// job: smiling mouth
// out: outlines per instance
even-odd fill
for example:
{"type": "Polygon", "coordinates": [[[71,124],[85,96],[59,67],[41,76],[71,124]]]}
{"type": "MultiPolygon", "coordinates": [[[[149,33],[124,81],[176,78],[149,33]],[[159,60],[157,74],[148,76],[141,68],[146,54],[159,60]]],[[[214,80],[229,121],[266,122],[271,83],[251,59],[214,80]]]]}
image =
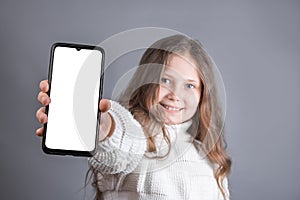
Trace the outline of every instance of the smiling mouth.
{"type": "Polygon", "coordinates": [[[183,108],[175,107],[174,107],[160,103],[160,105],[162,105],[166,110],[175,111],[179,111],[183,110],[183,108]]]}

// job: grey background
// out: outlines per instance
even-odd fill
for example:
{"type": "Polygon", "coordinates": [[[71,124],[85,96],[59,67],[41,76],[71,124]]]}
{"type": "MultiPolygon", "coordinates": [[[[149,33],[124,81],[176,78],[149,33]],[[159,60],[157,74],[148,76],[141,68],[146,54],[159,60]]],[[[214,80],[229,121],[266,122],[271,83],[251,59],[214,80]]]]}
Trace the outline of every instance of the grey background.
{"type": "MultiPolygon", "coordinates": [[[[286,199],[293,200],[300,199],[300,187],[299,180],[300,162],[298,153],[300,149],[300,136],[299,132],[300,116],[300,54],[300,1],[286,1],[274,0],[252,1],[126,1],[90,1],[68,0],[60,1],[30,0],[26,1],[2,0],[0,4],[0,38],[1,50],[0,85],[1,97],[0,128],[1,132],[0,145],[0,199],[83,199],[83,184],[88,165],[86,159],[82,158],[51,156],[45,155],[41,149],[41,139],[35,136],[35,129],[40,126],[35,118],[35,111],[40,106],[36,99],[39,81],[47,77],[50,45],[57,41],[97,44],[114,34],[133,28],[151,26],[168,28],[176,30],[198,39],[203,43],[222,73],[227,95],[226,137],[229,152],[233,160],[233,165],[230,181],[232,199],[253,200],[251,199],[272,200],[286,199]]],[[[141,54],[128,54],[115,62],[107,73],[105,84],[105,97],[109,97],[114,83],[124,67],[135,66],[141,54]]]]}

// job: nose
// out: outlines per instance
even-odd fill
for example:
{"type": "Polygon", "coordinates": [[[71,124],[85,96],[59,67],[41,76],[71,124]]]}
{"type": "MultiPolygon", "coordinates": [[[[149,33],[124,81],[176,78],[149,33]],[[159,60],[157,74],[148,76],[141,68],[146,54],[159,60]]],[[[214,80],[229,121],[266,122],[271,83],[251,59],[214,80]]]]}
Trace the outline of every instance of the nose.
{"type": "Polygon", "coordinates": [[[168,98],[169,99],[173,101],[179,101],[181,97],[180,96],[180,90],[179,88],[175,86],[176,87],[169,88],[169,92],[167,96],[168,98]]]}

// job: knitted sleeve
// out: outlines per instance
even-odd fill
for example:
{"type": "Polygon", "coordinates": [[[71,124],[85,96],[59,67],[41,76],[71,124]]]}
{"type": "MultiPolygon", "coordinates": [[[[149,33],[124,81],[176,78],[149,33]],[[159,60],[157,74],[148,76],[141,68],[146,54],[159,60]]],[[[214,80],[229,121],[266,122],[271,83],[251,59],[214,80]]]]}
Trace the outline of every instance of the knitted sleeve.
{"type": "Polygon", "coordinates": [[[113,134],[108,138],[98,143],[98,148],[97,152],[93,157],[89,159],[89,162],[95,170],[99,171],[103,174],[115,174],[120,173],[127,174],[133,171],[137,166],[141,160],[146,150],[146,138],[144,134],[143,130],[140,124],[135,120],[130,112],[119,104],[117,102],[111,101],[111,107],[109,113],[112,117],[115,123],[115,128],[113,134]]]}

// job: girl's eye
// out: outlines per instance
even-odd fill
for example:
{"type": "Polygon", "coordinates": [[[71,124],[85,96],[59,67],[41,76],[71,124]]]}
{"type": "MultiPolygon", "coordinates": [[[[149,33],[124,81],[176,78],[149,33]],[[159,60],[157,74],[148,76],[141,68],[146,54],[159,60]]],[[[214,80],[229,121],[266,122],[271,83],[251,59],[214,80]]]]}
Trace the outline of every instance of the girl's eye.
{"type": "Polygon", "coordinates": [[[187,88],[192,89],[196,87],[192,84],[187,84],[187,88]]]}
{"type": "Polygon", "coordinates": [[[171,83],[170,82],[170,80],[166,78],[161,78],[161,82],[167,84],[171,83]]]}

